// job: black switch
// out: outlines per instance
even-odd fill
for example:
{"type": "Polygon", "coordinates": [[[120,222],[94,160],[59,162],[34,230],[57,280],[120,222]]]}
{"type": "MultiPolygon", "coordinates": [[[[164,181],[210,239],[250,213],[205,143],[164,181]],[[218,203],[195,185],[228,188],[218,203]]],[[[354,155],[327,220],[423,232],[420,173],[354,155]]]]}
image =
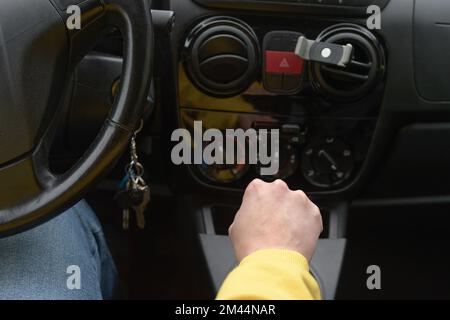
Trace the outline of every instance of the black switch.
{"type": "Polygon", "coordinates": [[[275,31],[267,34],[264,39],[263,46],[264,60],[263,81],[265,89],[270,92],[277,94],[289,95],[298,93],[301,90],[303,82],[304,60],[295,54],[295,50],[299,39],[302,35],[301,33],[288,31],[275,31]]]}
{"type": "Polygon", "coordinates": [[[273,92],[276,91],[281,91],[283,87],[283,74],[277,73],[268,73],[265,75],[264,82],[266,90],[273,92]],[[271,88],[271,90],[266,89],[271,88]]]}

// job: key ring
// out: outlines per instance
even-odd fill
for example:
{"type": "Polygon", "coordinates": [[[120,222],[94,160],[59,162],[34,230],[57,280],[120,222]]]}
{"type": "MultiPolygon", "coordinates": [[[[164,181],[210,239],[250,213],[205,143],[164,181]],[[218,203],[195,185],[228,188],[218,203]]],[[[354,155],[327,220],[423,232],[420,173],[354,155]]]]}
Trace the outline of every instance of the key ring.
{"type": "Polygon", "coordinates": [[[132,179],[136,177],[143,177],[145,170],[142,164],[133,160],[131,163],[126,166],[126,171],[130,176],[132,179]]]}

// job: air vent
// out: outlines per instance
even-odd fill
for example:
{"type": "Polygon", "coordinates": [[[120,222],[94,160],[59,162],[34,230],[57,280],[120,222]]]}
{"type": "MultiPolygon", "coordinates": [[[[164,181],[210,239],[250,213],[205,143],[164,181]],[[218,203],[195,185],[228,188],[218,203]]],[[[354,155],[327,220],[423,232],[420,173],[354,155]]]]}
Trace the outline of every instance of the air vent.
{"type": "Polygon", "coordinates": [[[318,40],[321,41],[345,45],[350,43],[354,48],[354,54],[350,64],[344,68],[316,63],[310,65],[313,85],[324,96],[333,100],[346,101],[358,100],[366,96],[381,80],[385,71],[385,61],[384,52],[379,42],[375,36],[365,28],[352,24],[340,24],[331,27],[325,30],[319,35],[318,40]]]}
{"type": "Polygon", "coordinates": [[[184,51],[184,62],[188,75],[194,84],[209,95],[221,97],[234,96],[246,90],[255,79],[258,68],[259,48],[257,38],[252,29],[245,23],[237,19],[230,17],[213,17],[202,22],[193,29],[186,41],[184,51]]]}

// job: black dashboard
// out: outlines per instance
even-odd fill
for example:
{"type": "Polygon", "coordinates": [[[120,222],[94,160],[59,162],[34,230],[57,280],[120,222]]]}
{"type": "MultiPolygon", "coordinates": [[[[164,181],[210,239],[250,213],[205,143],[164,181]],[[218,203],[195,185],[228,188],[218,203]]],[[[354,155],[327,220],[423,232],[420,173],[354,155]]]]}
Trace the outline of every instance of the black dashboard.
{"type": "MultiPolygon", "coordinates": [[[[448,24],[450,17],[443,8],[450,6],[444,1],[436,1],[436,6],[427,5],[427,1],[394,0],[373,2],[382,8],[382,27],[378,30],[367,30],[367,11],[356,8],[352,11],[340,12],[330,3],[313,4],[300,1],[281,4],[269,3],[279,9],[273,10],[262,2],[204,1],[171,1],[170,9],[177,13],[177,23],[172,36],[172,44],[176,50],[174,59],[177,84],[176,100],[180,126],[191,128],[193,121],[200,120],[208,126],[224,128],[278,127],[283,135],[280,153],[282,168],[278,176],[287,180],[292,187],[301,188],[312,194],[346,196],[368,190],[369,197],[387,194],[376,185],[382,180],[388,185],[402,186],[396,194],[408,196],[412,172],[403,171],[403,165],[391,172],[390,161],[398,162],[389,151],[395,143],[404,144],[402,127],[407,131],[417,122],[435,123],[446,120],[449,82],[443,77],[448,67],[444,54],[434,56],[428,48],[448,44],[430,35],[438,32],[441,39],[449,39],[448,24]],[[267,50],[264,38],[273,31],[301,33],[308,38],[339,44],[351,43],[355,49],[352,63],[345,70],[315,63],[305,63],[302,86],[286,94],[269,93],[265,79],[267,50]],[[234,63],[225,57],[231,53],[240,57],[256,56],[256,61],[234,63]],[[248,51],[242,50],[230,40],[230,35],[240,41],[248,51]],[[231,84],[230,93],[222,95],[224,85],[231,84]],[[193,68],[191,64],[194,59],[205,68],[193,68]],[[423,90],[431,90],[425,99],[420,95],[423,90]],[[227,76],[215,79],[216,74],[227,76]]],[[[190,171],[197,183],[219,189],[243,189],[248,181],[258,176],[256,168],[203,166],[191,166],[190,171]]],[[[436,193],[445,192],[446,185],[434,184],[424,173],[424,178],[416,188],[429,193],[429,182],[436,193]]],[[[293,80],[285,76],[281,81],[289,86],[293,80]]],[[[428,162],[418,151],[417,161],[428,162]]]]}
{"type": "MultiPolygon", "coordinates": [[[[185,13],[181,19],[189,18],[178,40],[178,94],[180,122],[183,127],[192,129],[194,121],[201,121],[207,128],[279,129],[281,133],[280,153],[279,157],[280,171],[274,176],[260,176],[258,165],[191,165],[191,173],[198,182],[212,188],[242,190],[254,177],[269,180],[283,178],[294,188],[300,188],[310,193],[338,193],[356,181],[364,164],[375,130],[384,92],[388,56],[384,40],[378,32],[371,32],[364,27],[365,20],[354,16],[359,11],[353,10],[346,21],[320,16],[327,12],[335,12],[331,3],[278,3],[278,11],[295,7],[299,14],[266,13],[275,2],[243,2],[239,4],[225,1],[196,1],[218,12],[198,7],[192,2],[172,1],[173,10],[185,13]],[[297,72],[288,66],[295,67],[296,61],[289,56],[299,35],[329,43],[344,44],[350,43],[355,49],[349,68],[334,67],[305,61],[297,72]],[[208,13],[188,16],[193,7],[208,13]],[[259,5],[247,12],[241,10],[246,4],[259,5]],[[283,63],[287,64],[286,70],[277,70],[283,63]],[[314,8],[319,15],[308,14],[314,8]],[[263,10],[259,15],[253,10],[263,10]],[[275,64],[275,71],[269,68],[275,64]]],[[[344,9],[353,8],[346,5],[344,9]]]]}
{"type": "MultiPolygon", "coordinates": [[[[302,188],[314,197],[339,199],[400,197],[447,194],[450,175],[445,169],[450,158],[445,139],[450,133],[446,122],[450,119],[450,90],[448,53],[450,49],[450,6],[447,1],[403,0],[380,1],[324,0],[270,1],[181,0],[161,1],[154,0],[153,8],[174,16],[175,21],[157,30],[157,61],[154,81],[155,113],[150,120],[146,134],[153,137],[153,154],[148,153],[149,173],[157,184],[168,184],[175,192],[211,195],[239,194],[252,179],[259,177],[270,180],[283,177],[292,188],[302,188]],[[202,121],[204,129],[279,129],[281,136],[279,158],[281,167],[278,175],[261,177],[258,165],[206,165],[174,166],[170,158],[171,134],[175,128],[186,128],[192,132],[195,121],[202,121]],[[292,60],[293,41],[299,35],[319,41],[341,45],[352,44],[353,52],[350,64],[344,68],[313,62],[292,60]],[[367,29],[368,5],[377,5],[381,11],[381,29],[367,29]],[[287,65],[287,71],[279,71],[287,65]]],[[[99,50],[103,56],[94,56],[83,62],[79,75],[72,106],[68,119],[72,128],[63,136],[74,141],[87,132],[84,120],[89,112],[89,122],[107,112],[111,99],[109,86],[120,78],[120,41],[113,34],[99,50]],[[90,104],[83,103],[85,97],[91,97],[90,104]]]]}
{"type": "Polygon", "coordinates": [[[189,32],[181,54],[178,69],[180,118],[184,127],[192,129],[194,121],[202,121],[207,128],[220,128],[265,129],[276,128],[281,131],[280,156],[280,172],[274,176],[264,177],[258,175],[257,167],[248,165],[222,166],[199,165],[192,168],[192,172],[204,183],[214,186],[243,189],[254,177],[269,180],[280,178],[285,179],[294,187],[313,192],[339,190],[355,180],[365,159],[374,131],[384,90],[384,77],[386,66],[386,55],[380,38],[354,23],[336,23],[332,21],[270,18],[269,23],[258,18],[241,15],[199,18],[189,32]],[[354,57],[348,68],[335,68],[316,63],[306,63],[298,73],[290,72],[289,63],[295,68],[295,60],[289,58],[298,35],[339,43],[351,43],[355,49],[354,57]],[[278,52],[269,47],[267,36],[276,31],[281,39],[278,52]],[[270,62],[276,66],[285,63],[286,67],[281,70],[268,70],[270,62]],[[271,56],[275,52],[280,56],[271,56]]]}

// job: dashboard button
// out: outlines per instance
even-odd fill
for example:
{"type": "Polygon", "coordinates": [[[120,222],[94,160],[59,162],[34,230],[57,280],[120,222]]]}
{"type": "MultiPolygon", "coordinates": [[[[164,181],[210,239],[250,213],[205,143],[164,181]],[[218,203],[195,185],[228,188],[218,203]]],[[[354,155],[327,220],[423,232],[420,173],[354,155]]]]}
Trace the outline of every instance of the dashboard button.
{"type": "Polygon", "coordinates": [[[266,73],[276,73],[291,74],[298,75],[303,73],[303,69],[304,61],[300,57],[296,56],[294,52],[280,51],[266,51],[266,73]]]}
{"type": "Polygon", "coordinates": [[[270,91],[275,91],[282,90],[283,84],[283,74],[272,73],[268,73],[267,75],[266,73],[265,79],[266,89],[269,89],[270,87],[270,91]]]}
{"type": "Polygon", "coordinates": [[[263,76],[264,86],[267,91],[277,94],[289,95],[298,93],[301,90],[303,82],[303,76],[305,63],[304,59],[295,54],[295,50],[298,40],[302,35],[301,33],[289,31],[273,31],[265,35],[263,49],[264,59],[263,76]],[[274,74],[276,74],[276,86],[273,85],[274,81],[274,74]],[[281,77],[281,83],[279,83],[281,77]]]}
{"type": "Polygon", "coordinates": [[[302,80],[302,76],[301,75],[291,74],[284,74],[283,80],[283,84],[282,86],[283,90],[288,91],[295,91],[298,87],[300,82],[301,84],[302,80]]]}

